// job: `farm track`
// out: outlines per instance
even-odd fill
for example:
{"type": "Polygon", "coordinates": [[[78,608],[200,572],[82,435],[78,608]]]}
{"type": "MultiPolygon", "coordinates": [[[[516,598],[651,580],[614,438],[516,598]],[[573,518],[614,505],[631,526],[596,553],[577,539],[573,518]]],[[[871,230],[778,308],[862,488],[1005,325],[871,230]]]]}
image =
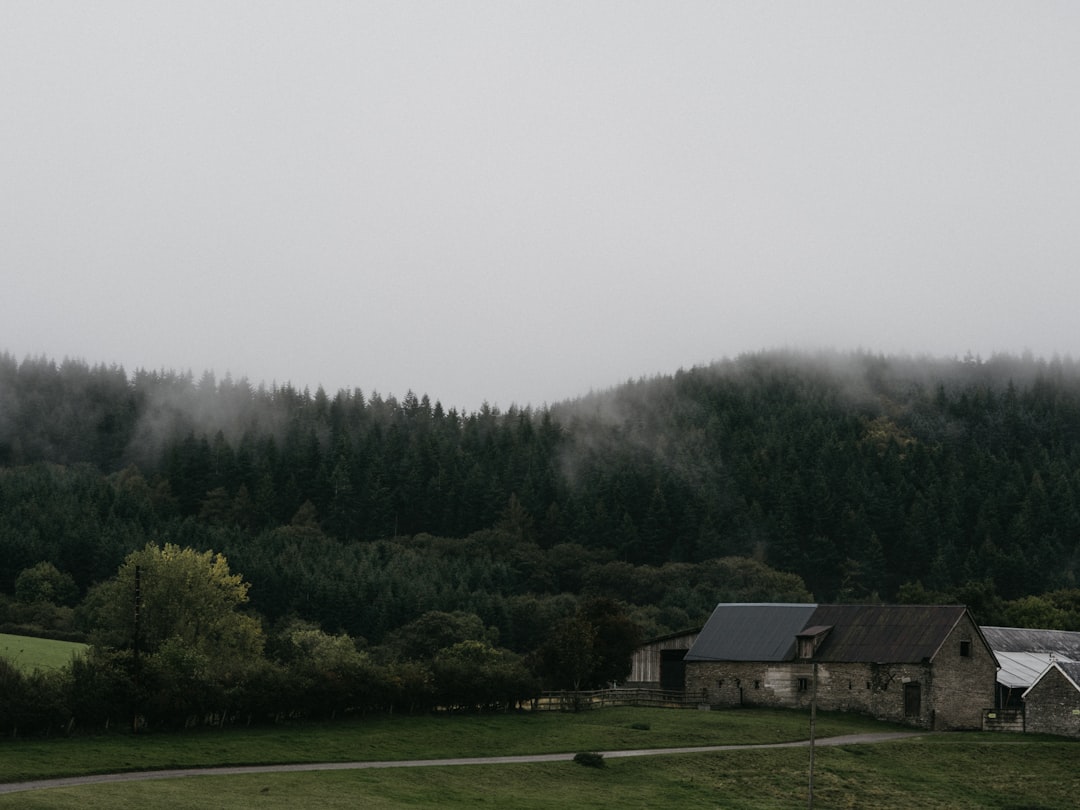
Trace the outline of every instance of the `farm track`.
{"type": "MultiPolygon", "coordinates": [[[[212,767],[124,772],[78,776],[0,784],[0,794],[105,783],[128,782],[208,776],[390,768],[514,764],[571,761],[574,757],[573,753],[385,761],[365,761],[212,767]]],[[[809,747],[809,740],[782,743],[722,745],[672,748],[622,750],[601,752],[605,758],[615,758],[716,752],[737,750],[809,747]]],[[[844,735],[815,740],[815,746],[831,746],[879,743],[920,736],[925,736],[926,732],[884,732],[844,735]]]]}

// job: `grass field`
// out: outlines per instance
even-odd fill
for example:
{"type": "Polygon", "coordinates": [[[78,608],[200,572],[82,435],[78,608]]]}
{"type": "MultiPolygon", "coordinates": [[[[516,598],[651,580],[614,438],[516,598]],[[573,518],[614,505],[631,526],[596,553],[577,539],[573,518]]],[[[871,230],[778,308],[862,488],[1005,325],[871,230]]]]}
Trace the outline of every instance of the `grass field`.
{"type": "MultiPolygon", "coordinates": [[[[391,808],[488,806],[502,808],[725,808],[751,810],[806,807],[808,751],[804,748],[755,750],[608,760],[603,769],[586,768],[571,762],[218,776],[62,788],[0,796],[0,808],[285,808],[391,808]]],[[[750,711],[710,712],[634,709],[606,709],[575,715],[550,714],[493,716],[380,718],[339,724],[133,737],[122,735],[42,741],[0,742],[0,781],[113,770],[292,761],[382,760],[765,742],[806,738],[807,715],[791,712],[750,711]]],[[[998,808],[1002,810],[1075,808],[1080,790],[1080,744],[1043,738],[966,733],[932,735],[889,743],[817,749],[814,806],[825,808],[998,808]]],[[[846,715],[820,715],[819,736],[896,728],[846,715]]]]}
{"type": "Polygon", "coordinates": [[[47,670],[60,668],[70,663],[72,656],[80,654],[87,649],[87,644],[0,633],[0,656],[12,662],[23,671],[31,672],[36,669],[47,670]]]}

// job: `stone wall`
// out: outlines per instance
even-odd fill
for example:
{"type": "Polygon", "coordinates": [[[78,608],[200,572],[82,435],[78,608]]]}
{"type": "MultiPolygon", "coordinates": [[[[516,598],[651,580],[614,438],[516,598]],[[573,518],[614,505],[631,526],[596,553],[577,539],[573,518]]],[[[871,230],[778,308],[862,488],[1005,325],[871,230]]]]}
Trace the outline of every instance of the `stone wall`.
{"type": "Polygon", "coordinates": [[[996,709],[985,711],[982,731],[1021,733],[1026,732],[1025,718],[1023,710],[1015,709],[996,709]]]}
{"type": "MultiPolygon", "coordinates": [[[[932,707],[926,697],[929,667],[921,665],[893,665],[823,662],[817,666],[817,708],[827,711],[845,711],[867,714],[881,719],[930,728],[933,719],[932,707]],[[919,683],[922,696],[918,713],[911,716],[905,716],[905,687],[907,683],[919,683]]],[[[694,662],[687,665],[687,696],[718,707],[759,706],[793,708],[809,708],[814,690],[814,664],[808,660],[766,664],[751,662],[694,662]]]]}
{"type": "Polygon", "coordinates": [[[933,729],[944,730],[981,729],[983,723],[984,713],[995,705],[997,663],[992,653],[983,643],[981,635],[969,616],[965,615],[943,644],[934,658],[933,675],[930,692],[930,707],[934,713],[933,729]]]}
{"type": "Polygon", "coordinates": [[[1080,737],[1080,693],[1056,668],[1048,671],[1025,695],[1026,730],[1030,732],[1051,734],[1074,737],[1080,737]]]}

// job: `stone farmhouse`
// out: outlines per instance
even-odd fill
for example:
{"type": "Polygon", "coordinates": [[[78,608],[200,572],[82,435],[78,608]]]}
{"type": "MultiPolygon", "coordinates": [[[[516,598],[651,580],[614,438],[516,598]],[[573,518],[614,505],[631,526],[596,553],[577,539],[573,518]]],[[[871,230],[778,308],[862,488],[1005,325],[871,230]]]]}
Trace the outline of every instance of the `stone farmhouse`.
{"type": "Polygon", "coordinates": [[[760,603],[719,604],[684,656],[686,696],[715,707],[762,706],[809,708],[812,698],[819,709],[860,712],[882,719],[934,730],[981,729],[984,715],[994,707],[997,659],[965,606],[837,605],[760,603]]]}

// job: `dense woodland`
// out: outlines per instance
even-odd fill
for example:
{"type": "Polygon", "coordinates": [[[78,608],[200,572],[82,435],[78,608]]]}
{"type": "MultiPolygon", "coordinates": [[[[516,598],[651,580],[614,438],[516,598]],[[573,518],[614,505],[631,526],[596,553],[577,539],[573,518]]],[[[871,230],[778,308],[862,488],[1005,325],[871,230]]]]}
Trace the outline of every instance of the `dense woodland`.
{"type": "Polygon", "coordinates": [[[581,617],[586,605],[613,604],[646,636],[700,624],[718,600],[944,601],[969,603],[981,623],[1080,629],[1080,366],[1070,360],[1003,357],[950,360],[857,354],[762,353],[640,381],[551,406],[460,413],[409,391],[402,399],[359,390],[328,392],[169,371],[144,371],[0,354],[0,595],[0,626],[94,633],[93,595],[147,542],[218,553],[251,585],[247,606],[269,630],[307,623],[325,634],[346,634],[359,649],[390,650],[403,630],[428,615],[471,617],[490,647],[530,658],[537,673],[554,626],[581,617]],[[46,563],[71,582],[65,598],[35,598],[30,571],[46,563]]]}

